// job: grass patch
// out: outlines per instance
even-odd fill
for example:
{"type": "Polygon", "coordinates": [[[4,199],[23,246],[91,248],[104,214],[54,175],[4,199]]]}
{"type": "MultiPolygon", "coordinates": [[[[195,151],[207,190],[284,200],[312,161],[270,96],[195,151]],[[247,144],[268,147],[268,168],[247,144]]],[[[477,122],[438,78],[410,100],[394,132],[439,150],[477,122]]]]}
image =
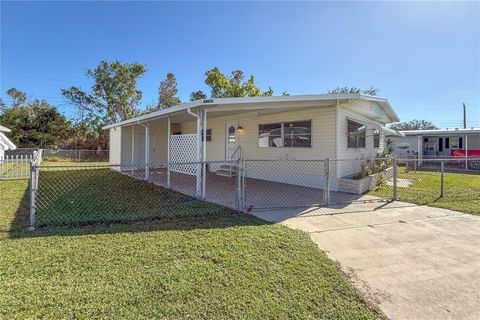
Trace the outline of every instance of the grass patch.
{"type": "MultiPolygon", "coordinates": [[[[409,202],[454,210],[469,213],[480,214],[480,175],[459,173],[444,173],[444,196],[440,198],[440,193],[441,177],[439,172],[425,171],[408,171],[404,168],[399,168],[398,178],[410,180],[413,184],[409,187],[401,187],[401,181],[397,190],[399,200],[409,202]]],[[[368,193],[372,195],[388,197],[392,195],[393,187],[385,184],[368,193]]]]}
{"type": "Polygon", "coordinates": [[[158,218],[193,216],[215,214],[229,210],[220,206],[197,200],[192,197],[140,180],[132,178],[108,168],[52,168],[40,169],[38,193],[36,198],[37,208],[37,221],[39,226],[48,225],[86,224],[100,222],[125,221],[158,218]]]}
{"type": "MultiPolygon", "coordinates": [[[[305,234],[280,225],[270,224],[248,215],[232,214],[228,209],[195,217],[184,215],[150,221],[92,225],[77,227],[68,226],[41,230],[28,234],[18,230],[11,231],[8,237],[0,238],[0,284],[0,319],[50,318],[140,318],[243,319],[250,318],[273,319],[302,318],[347,319],[370,319],[382,317],[370,309],[334,263],[327,258],[305,234]]],[[[24,181],[0,181],[0,186],[13,191],[0,212],[0,221],[15,220],[12,210],[24,211],[23,196],[28,186],[24,181]]]]}

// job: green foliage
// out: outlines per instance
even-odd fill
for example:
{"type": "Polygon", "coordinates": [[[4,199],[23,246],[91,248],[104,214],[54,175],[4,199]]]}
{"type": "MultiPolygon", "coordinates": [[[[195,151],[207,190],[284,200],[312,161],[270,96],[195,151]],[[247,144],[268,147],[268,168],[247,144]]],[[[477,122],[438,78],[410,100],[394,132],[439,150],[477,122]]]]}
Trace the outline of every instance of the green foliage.
{"type": "MultiPolygon", "coordinates": [[[[211,88],[211,97],[214,98],[239,97],[244,97],[249,96],[249,97],[265,95],[263,96],[269,96],[273,95],[273,91],[269,86],[269,89],[262,93],[259,87],[255,83],[254,75],[252,75],[244,82],[244,72],[240,70],[231,71],[231,76],[227,76],[217,67],[215,67],[205,73],[206,77],[205,83],[211,88]]],[[[194,94],[200,93],[198,92],[194,94]]]]}
{"type": "MultiPolygon", "coordinates": [[[[3,190],[11,191],[0,207],[0,265],[2,285],[0,292],[0,319],[68,318],[177,319],[365,319],[382,318],[379,314],[371,310],[349,282],[336,263],[332,262],[310,239],[307,234],[276,224],[271,224],[247,214],[233,214],[227,210],[206,215],[182,216],[180,203],[178,216],[142,222],[114,223],[40,229],[28,234],[19,230],[9,230],[28,216],[28,184],[21,180],[0,182],[0,195],[3,190]]],[[[162,202],[156,198],[155,186],[149,189],[141,188],[130,198],[143,201],[149,206],[162,210],[162,202]]],[[[63,215],[71,217],[72,213],[67,206],[61,208],[63,215]]],[[[51,197],[57,197],[62,190],[51,190],[51,197]]],[[[146,183],[125,176],[133,184],[146,183]]],[[[178,194],[169,199],[177,201],[185,196],[178,194]]],[[[89,204],[96,205],[100,198],[93,198],[89,204]]]]}
{"type": "Polygon", "coordinates": [[[7,90],[7,94],[9,95],[12,100],[12,106],[19,106],[25,104],[25,103],[27,100],[27,95],[23,92],[15,88],[11,88],[7,90]]]}
{"type": "Polygon", "coordinates": [[[272,96],[273,94],[273,90],[270,86],[268,89],[268,90],[262,93],[262,96],[272,96]]]}
{"type": "Polygon", "coordinates": [[[381,153],[376,155],[373,159],[366,160],[362,165],[361,170],[353,179],[358,180],[365,178],[367,176],[383,172],[388,168],[392,166],[392,161],[390,158],[386,158],[385,154],[381,153]]]}
{"type": "Polygon", "coordinates": [[[144,65],[136,63],[123,63],[117,60],[111,63],[103,61],[94,69],[88,69],[86,73],[87,77],[93,80],[94,84],[90,93],[84,91],[77,87],[73,86],[67,89],[61,89],[62,95],[79,109],[82,121],[89,121],[99,120],[105,124],[111,123],[132,118],[138,114],[137,106],[141,99],[142,95],[142,91],[137,88],[137,79],[145,74],[146,68],[144,65]]]}
{"type": "Polygon", "coordinates": [[[42,100],[42,102],[36,99],[31,102],[25,103],[25,105],[13,105],[5,110],[0,117],[0,121],[4,126],[8,127],[12,130],[11,135],[13,142],[19,147],[27,148],[28,147],[48,147],[55,146],[68,136],[71,129],[70,124],[62,114],[53,106],[42,100]]]}
{"type": "Polygon", "coordinates": [[[389,125],[389,128],[399,131],[402,130],[427,130],[438,129],[437,125],[436,127],[432,122],[425,120],[421,120],[415,119],[410,121],[400,122],[389,125]]]}
{"type": "Polygon", "coordinates": [[[190,95],[190,101],[201,100],[206,99],[207,97],[207,96],[203,91],[199,90],[195,92],[192,92],[190,95]]]}
{"type": "MultiPolygon", "coordinates": [[[[439,172],[419,171],[408,170],[404,167],[398,169],[398,175],[400,179],[404,179],[412,182],[412,186],[398,186],[397,196],[400,201],[410,202],[422,205],[444,208],[467,213],[480,214],[480,176],[475,174],[467,174],[446,172],[444,175],[444,196],[440,197],[441,176],[439,172]]],[[[392,197],[393,185],[386,184],[378,188],[369,192],[369,194],[377,196],[388,197],[392,197]]]]}
{"type": "Polygon", "coordinates": [[[173,73],[167,73],[166,79],[160,83],[159,92],[159,98],[157,108],[156,110],[168,108],[180,104],[181,102],[177,95],[177,86],[176,79],[173,73]]]}
{"type": "Polygon", "coordinates": [[[392,138],[390,137],[386,137],[384,141],[384,148],[383,155],[386,156],[391,156],[394,150],[394,145],[393,147],[394,142],[392,138]]]}
{"type": "Polygon", "coordinates": [[[336,88],[332,90],[328,90],[328,94],[340,94],[353,93],[357,93],[375,96],[377,95],[379,90],[377,88],[371,87],[367,89],[363,89],[355,87],[336,87],[336,88]]]}

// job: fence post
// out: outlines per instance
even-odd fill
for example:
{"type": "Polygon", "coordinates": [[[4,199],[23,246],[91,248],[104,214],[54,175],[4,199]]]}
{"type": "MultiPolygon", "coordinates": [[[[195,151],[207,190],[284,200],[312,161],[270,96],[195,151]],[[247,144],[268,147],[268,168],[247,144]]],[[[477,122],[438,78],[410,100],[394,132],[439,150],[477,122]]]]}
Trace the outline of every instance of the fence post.
{"type": "Polygon", "coordinates": [[[29,231],[34,231],[35,229],[35,202],[36,184],[37,180],[36,177],[37,172],[36,170],[36,166],[34,161],[33,159],[30,163],[30,200],[29,221],[29,227],[26,229],[29,231]]]}
{"type": "Polygon", "coordinates": [[[243,189],[244,187],[242,181],[243,183],[243,177],[244,171],[242,163],[240,159],[237,177],[237,211],[242,212],[244,211],[243,204],[243,189]]]}
{"type": "Polygon", "coordinates": [[[441,164],[441,183],[440,187],[441,187],[440,193],[440,197],[443,197],[444,195],[444,162],[442,159],[441,164]]]}
{"type": "Polygon", "coordinates": [[[330,167],[330,162],[329,158],[326,158],[324,161],[324,171],[325,169],[324,175],[325,179],[324,198],[324,204],[328,206],[330,201],[329,202],[330,196],[330,167]]]}
{"type": "Polygon", "coordinates": [[[394,200],[394,201],[398,199],[397,191],[398,173],[397,163],[397,159],[394,155],[393,160],[393,191],[392,200],[394,200]]]}

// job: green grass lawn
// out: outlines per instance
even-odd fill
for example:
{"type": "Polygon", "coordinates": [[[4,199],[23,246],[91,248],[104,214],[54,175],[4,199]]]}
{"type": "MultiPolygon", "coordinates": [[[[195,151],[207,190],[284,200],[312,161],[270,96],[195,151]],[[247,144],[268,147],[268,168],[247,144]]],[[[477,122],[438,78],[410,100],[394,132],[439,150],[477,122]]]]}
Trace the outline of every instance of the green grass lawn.
{"type": "MultiPolygon", "coordinates": [[[[169,215],[147,221],[42,228],[32,233],[26,233],[21,227],[28,208],[28,201],[24,196],[28,187],[25,181],[0,181],[0,217],[2,232],[0,239],[0,319],[63,318],[104,318],[249,319],[253,318],[270,319],[304,318],[341,319],[371,319],[382,317],[366,305],[362,297],[354,290],[336,264],[329,260],[305,234],[276,224],[270,224],[248,215],[237,214],[218,206],[207,214],[192,214],[190,210],[169,215]]],[[[118,183],[118,188],[127,188],[130,194],[144,189],[134,180],[126,177],[132,185],[126,180],[118,183]]],[[[163,202],[156,202],[154,196],[164,197],[153,188],[141,201],[152,207],[161,206],[163,202]]],[[[86,187],[87,181],[76,181],[69,192],[50,196],[60,203],[78,187],[86,187]]],[[[101,200],[112,204],[113,198],[97,197],[93,192],[89,194],[92,205],[101,200]]],[[[118,203],[117,208],[123,208],[132,197],[118,203]]],[[[64,207],[64,216],[71,212],[64,207]]],[[[99,205],[102,211],[109,209],[99,205]]]]}
{"type": "MultiPolygon", "coordinates": [[[[480,175],[461,173],[444,173],[444,196],[440,198],[440,190],[441,180],[439,172],[419,171],[408,171],[404,168],[399,168],[399,178],[410,180],[413,184],[409,187],[403,187],[401,180],[397,189],[399,200],[418,204],[444,208],[469,213],[480,214],[480,175]]],[[[391,197],[392,193],[393,187],[385,184],[369,192],[369,194],[381,196],[391,197]]]]}

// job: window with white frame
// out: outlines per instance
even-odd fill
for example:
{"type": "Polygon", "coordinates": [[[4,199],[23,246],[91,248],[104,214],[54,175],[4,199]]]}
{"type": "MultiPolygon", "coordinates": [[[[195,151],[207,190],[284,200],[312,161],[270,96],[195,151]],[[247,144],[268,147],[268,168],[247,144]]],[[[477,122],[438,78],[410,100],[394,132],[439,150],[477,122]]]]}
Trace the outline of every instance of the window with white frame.
{"type": "Polygon", "coordinates": [[[380,148],[380,139],[381,135],[379,130],[374,130],[373,137],[373,144],[374,148],[380,148]]]}
{"type": "Polygon", "coordinates": [[[311,120],[306,121],[301,121],[283,122],[268,124],[259,124],[259,147],[273,147],[280,148],[278,147],[295,148],[311,148],[311,120]]]}
{"type": "Polygon", "coordinates": [[[348,121],[347,125],[348,137],[348,148],[365,148],[366,142],[366,125],[350,120],[346,120],[348,121]]]}

